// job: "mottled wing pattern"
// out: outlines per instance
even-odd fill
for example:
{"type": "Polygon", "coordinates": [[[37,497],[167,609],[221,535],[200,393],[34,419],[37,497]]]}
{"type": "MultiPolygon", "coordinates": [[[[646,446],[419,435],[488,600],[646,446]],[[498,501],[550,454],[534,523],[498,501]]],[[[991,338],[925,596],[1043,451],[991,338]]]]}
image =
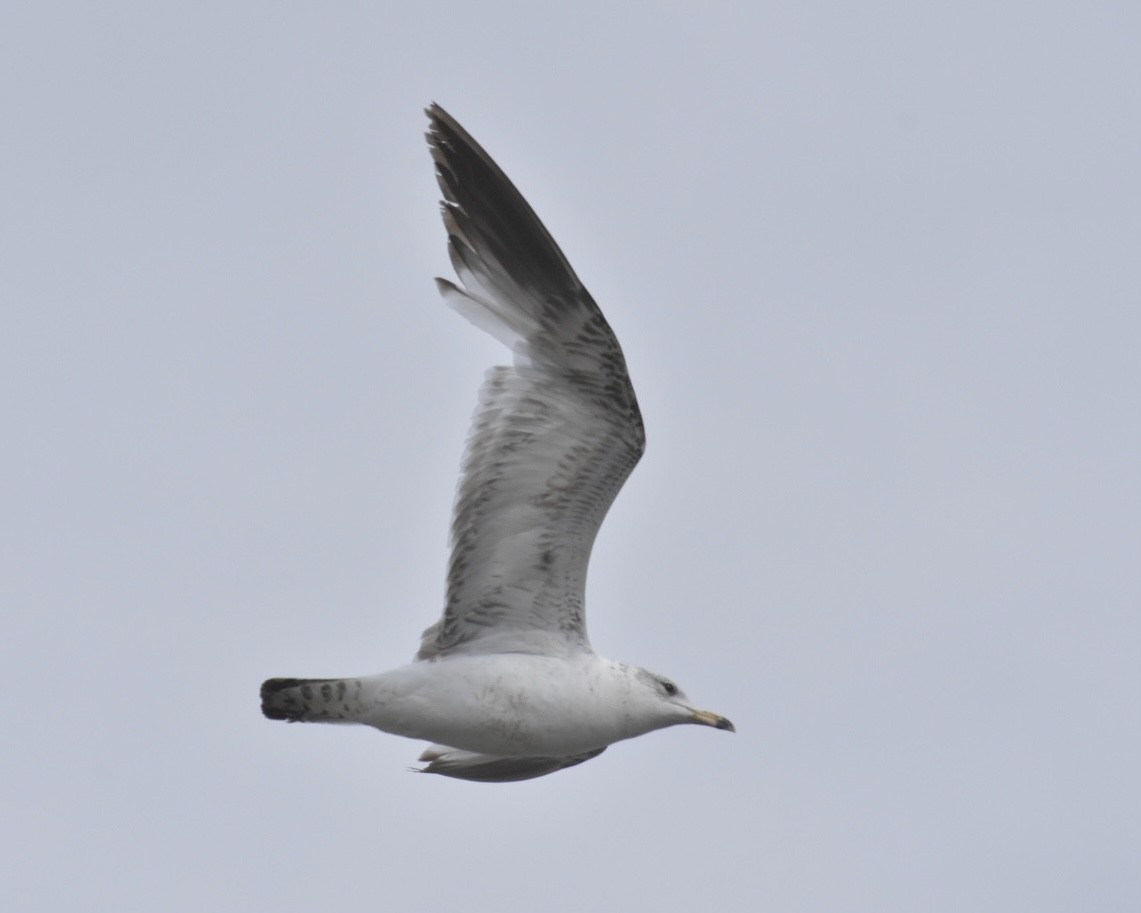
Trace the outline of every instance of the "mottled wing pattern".
{"type": "Polygon", "coordinates": [[[491,369],[483,386],[465,454],[453,520],[446,604],[442,618],[424,633],[418,659],[465,651],[553,653],[589,649],[582,606],[590,549],[608,508],[644,450],[644,429],[621,349],[605,318],[529,205],[483,149],[440,106],[431,106],[428,137],[443,198],[442,210],[451,259],[463,288],[437,279],[442,295],[456,310],[512,348],[515,364],[491,369]]]}

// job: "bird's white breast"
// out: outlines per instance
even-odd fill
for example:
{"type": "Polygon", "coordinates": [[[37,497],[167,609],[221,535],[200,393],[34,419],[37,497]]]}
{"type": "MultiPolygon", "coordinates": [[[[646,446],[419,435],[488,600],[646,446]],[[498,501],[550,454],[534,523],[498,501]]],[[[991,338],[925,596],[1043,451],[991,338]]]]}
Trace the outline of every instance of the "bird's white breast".
{"type": "Polygon", "coordinates": [[[569,658],[518,654],[462,655],[415,663],[363,680],[360,722],[391,733],[481,753],[502,756],[566,756],[584,752],[650,731],[660,724],[645,717],[636,700],[637,682],[628,667],[587,652],[569,658]]]}

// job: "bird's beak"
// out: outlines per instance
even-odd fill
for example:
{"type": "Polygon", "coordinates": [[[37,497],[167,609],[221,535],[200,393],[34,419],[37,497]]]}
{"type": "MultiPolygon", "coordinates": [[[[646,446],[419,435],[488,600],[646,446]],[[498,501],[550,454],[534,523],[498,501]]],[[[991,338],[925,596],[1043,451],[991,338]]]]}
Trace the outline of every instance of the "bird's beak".
{"type": "Polygon", "coordinates": [[[735,728],[731,721],[724,717],[710,711],[704,710],[692,710],[691,722],[710,726],[722,730],[726,730],[731,732],[735,732],[735,728]]]}

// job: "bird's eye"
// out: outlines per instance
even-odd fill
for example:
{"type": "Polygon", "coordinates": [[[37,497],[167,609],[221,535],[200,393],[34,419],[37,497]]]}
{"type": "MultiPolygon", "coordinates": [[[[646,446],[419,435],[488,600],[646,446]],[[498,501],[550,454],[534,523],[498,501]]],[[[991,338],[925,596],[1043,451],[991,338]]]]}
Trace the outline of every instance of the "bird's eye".
{"type": "Polygon", "coordinates": [[[669,681],[663,680],[661,684],[665,692],[669,696],[674,696],[678,693],[678,689],[676,685],[669,681]]]}

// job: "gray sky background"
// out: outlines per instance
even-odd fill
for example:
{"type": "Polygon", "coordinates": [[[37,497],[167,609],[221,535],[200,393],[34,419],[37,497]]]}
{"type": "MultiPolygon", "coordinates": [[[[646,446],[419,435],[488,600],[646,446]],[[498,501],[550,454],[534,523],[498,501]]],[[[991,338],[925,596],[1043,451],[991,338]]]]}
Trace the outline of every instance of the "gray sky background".
{"type": "Polygon", "coordinates": [[[0,152],[0,401],[4,433],[0,538],[4,728],[0,908],[13,911],[406,910],[1138,911],[1141,900],[1141,9],[1136,3],[958,3],[573,4],[558,12],[517,3],[381,3],[7,4],[0,44],[4,137],[0,152]],[[619,745],[584,767],[529,783],[487,787],[407,773],[421,745],[363,729],[274,725],[259,716],[256,688],[265,676],[370,674],[406,661],[441,604],[449,511],[462,443],[483,370],[506,354],[441,304],[430,278],[449,273],[421,109],[436,99],[495,155],[547,224],[619,333],[645,414],[650,448],[600,534],[589,586],[591,637],[600,652],[676,676],[695,700],[734,719],[737,736],[686,726],[619,745]]]}

